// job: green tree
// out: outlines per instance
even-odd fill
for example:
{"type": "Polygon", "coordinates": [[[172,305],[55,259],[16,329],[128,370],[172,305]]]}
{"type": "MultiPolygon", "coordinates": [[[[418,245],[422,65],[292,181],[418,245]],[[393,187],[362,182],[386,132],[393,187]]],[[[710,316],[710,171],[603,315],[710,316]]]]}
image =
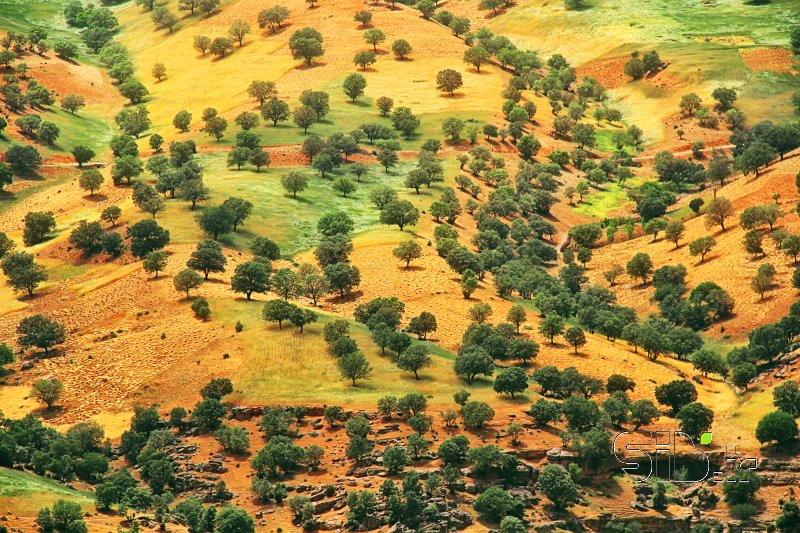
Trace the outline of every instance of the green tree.
{"type": "Polygon", "coordinates": [[[273,123],[273,126],[277,126],[279,122],[288,121],[290,109],[287,103],[275,97],[273,97],[266,103],[262,105],[260,110],[261,114],[264,119],[273,123]]]}
{"type": "Polygon", "coordinates": [[[6,276],[9,284],[15,292],[26,291],[31,297],[35,289],[44,281],[48,279],[48,275],[42,265],[35,263],[33,255],[23,252],[16,252],[12,253],[8,253],[4,256],[1,264],[3,272],[6,276]]]}
{"type": "Polygon", "coordinates": [[[168,254],[161,250],[148,252],[144,259],[143,264],[144,271],[150,273],[155,273],[155,278],[158,278],[159,273],[165,270],[168,262],[168,254]]]}
{"type": "Polygon", "coordinates": [[[181,132],[185,133],[189,131],[190,126],[192,118],[192,114],[186,110],[182,110],[175,115],[172,122],[173,126],[181,132]]]}
{"type": "Polygon", "coordinates": [[[724,233],[725,230],[725,220],[734,214],[734,209],[732,204],[728,199],[721,197],[717,197],[710,202],[704,210],[706,227],[709,228],[718,225],[724,233]]]}
{"type": "Polygon", "coordinates": [[[399,446],[391,446],[384,449],[383,463],[390,475],[395,475],[401,473],[405,467],[411,464],[408,455],[404,447],[399,446]]]}
{"type": "Polygon", "coordinates": [[[446,92],[451,96],[453,96],[455,91],[463,85],[463,80],[460,72],[451,69],[445,69],[438,72],[436,79],[437,89],[442,92],[446,92]]]}
{"type": "Polygon", "coordinates": [[[773,441],[775,441],[782,446],[792,443],[796,440],[798,432],[798,427],[797,423],[791,414],[778,410],[767,414],[759,421],[754,434],[761,444],[773,441]]]}
{"type": "Polygon", "coordinates": [[[255,533],[255,522],[251,516],[244,510],[231,505],[228,505],[219,512],[214,521],[214,531],[220,533],[255,533]]]}
{"type": "Polygon", "coordinates": [[[385,204],[380,214],[380,219],[381,223],[389,225],[398,225],[399,229],[402,231],[406,225],[412,225],[416,224],[419,218],[419,211],[410,202],[403,200],[394,200],[385,204]]]}
{"type": "Polygon", "coordinates": [[[683,114],[688,115],[694,115],[697,110],[701,108],[702,103],[702,99],[694,93],[688,93],[690,94],[683,95],[679,103],[679,107],[683,114]]]}
{"type": "Polygon", "coordinates": [[[703,262],[706,256],[716,244],[716,240],[710,236],[703,236],[689,243],[689,251],[691,256],[700,255],[701,257],[701,262],[703,262]]]}
{"type": "Polygon", "coordinates": [[[359,96],[363,95],[365,89],[367,84],[366,78],[362,74],[353,73],[346,77],[343,83],[343,89],[345,93],[351,100],[354,103],[359,96]]]}
{"type": "Polygon", "coordinates": [[[361,27],[365,28],[371,23],[373,15],[371,11],[365,10],[360,10],[354,15],[354,20],[360,23],[361,27]]]}
{"type": "Polygon", "coordinates": [[[59,399],[63,390],[63,384],[56,378],[55,378],[37,380],[33,385],[31,391],[32,396],[45,403],[48,409],[52,407],[59,399]]]}
{"type": "Polygon", "coordinates": [[[704,377],[711,373],[715,373],[724,376],[727,372],[728,368],[723,358],[715,352],[707,349],[701,349],[692,354],[691,359],[695,369],[701,372],[704,377]]]}
{"type": "Polygon", "coordinates": [[[142,220],[128,228],[128,236],[131,240],[131,253],[133,256],[141,259],[154,250],[160,250],[169,243],[169,231],[163,228],[154,220],[142,220]]]}
{"type": "Polygon", "coordinates": [[[402,261],[405,261],[406,268],[410,268],[410,262],[414,259],[422,258],[422,249],[420,245],[413,240],[409,240],[402,243],[393,249],[393,255],[402,261]]]}
{"type": "Polygon", "coordinates": [[[540,334],[541,334],[549,339],[551,344],[554,344],[555,337],[561,334],[564,328],[564,320],[559,315],[551,313],[545,316],[545,318],[540,322],[539,329],[540,334]]]}
{"type": "Polygon", "coordinates": [[[697,391],[694,385],[685,379],[676,380],[657,386],[655,390],[655,396],[658,402],[671,408],[673,415],[677,413],[682,407],[693,402],[697,399],[697,391]]]}
{"type": "Polygon", "coordinates": [[[494,385],[495,392],[502,393],[509,393],[514,400],[515,393],[521,393],[528,389],[528,377],[525,371],[519,367],[511,367],[502,371],[495,380],[494,385]]]}
{"type": "Polygon", "coordinates": [[[197,223],[204,232],[215,240],[221,235],[229,233],[233,230],[235,216],[232,210],[225,206],[214,206],[205,208],[202,213],[198,214],[196,218],[197,223]]]}
{"type": "Polygon", "coordinates": [[[800,385],[794,381],[785,381],[773,389],[773,403],[778,409],[791,415],[796,418],[800,416],[800,385]]]}
{"type": "Polygon", "coordinates": [[[357,379],[365,379],[371,374],[372,368],[363,353],[359,351],[356,351],[351,353],[342,355],[338,360],[337,365],[343,378],[350,379],[355,387],[357,379]]]}
{"type": "Polygon", "coordinates": [[[392,43],[391,48],[392,52],[398,60],[402,60],[406,59],[408,55],[410,55],[413,50],[412,46],[404,39],[397,39],[392,43]]]}
{"type": "Polygon", "coordinates": [[[95,222],[89,223],[84,220],[80,222],[78,226],[71,232],[69,240],[72,245],[77,249],[83,252],[86,257],[99,253],[103,250],[103,239],[106,233],[103,229],[99,222],[95,222]]]}
{"type": "Polygon", "coordinates": [[[96,155],[94,151],[87,147],[83,145],[76,145],[71,152],[75,160],[78,164],[79,168],[82,168],[84,163],[91,161],[96,155]]]}
{"type": "Polygon", "coordinates": [[[485,423],[493,419],[495,415],[494,410],[486,402],[472,401],[468,401],[461,409],[461,413],[465,428],[479,429],[482,428],[485,423]]]}
{"type": "Polygon", "coordinates": [[[31,246],[43,242],[49,233],[55,229],[56,225],[55,219],[52,212],[28,212],[24,219],[23,243],[27,246],[31,246]]]}
{"type": "Polygon", "coordinates": [[[189,268],[203,273],[205,279],[207,280],[211,272],[224,273],[227,260],[219,243],[209,239],[207,239],[198,243],[195,251],[193,251],[186,265],[189,268]]]}
{"type": "Polygon", "coordinates": [[[427,334],[437,330],[437,321],[435,315],[427,311],[423,311],[417,316],[412,318],[409,322],[407,329],[409,332],[417,334],[421,340],[427,339],[427,334]]]}
{"type": "Polygon", "coordinates": [[[187,268],[175,275],[173,279],[173,283],[176,291],[182,292],[186,292],[186,298],[188,299],[190,295],[190,290],[198,287],[202,284],[203,280],[202,276],[196,271],[190,268],[187,268]]]}
{"type": "Polygon", "coordinates": [[[354,63],[362,68],[362,70],[367,70],[367,67],[376,63],[376,56],[375,52],[371,51],[362,51],[357,53],[354,57],[354,63]]]}
{"type": "Polygon", "coordinates": [[[630,407],[630,420],[634,425],[634,429],[638,430],[639,427],[648,425],[659,417],[660,413],[652,401],[643,399],[633,402],[630,407]]]}
{"type": "Polygon", "coordinates": [[[289,41],[289,47],[295,59],[303,59],[308,66],[312,66],[314,59],[324,55],[323,42],[322,35],[316,30],[312,28],[304,28],[293,33],[289,41]]]}
{"type": "Polygon", "coordinates": [[[304,105],[295,109],[293,113],[293,118],[296,125],[303,129],[304,133],[306,133],[309,127],[319,119],[318,114],[310,107],[304,105]]]}
{"type": "Polygon", "coordinates": [[[538,488],[552,503],[556,509],[565,509],[573,505],[579,498],[579,493],[574,483],[567,472],[560,466],[551,464],[544,467],[541,472],[538,482],[538,488]]]}
{"type": "Polygon", "coordinates": [[[653,264],[648,254],[640,252],[633,256],[631,260],[627,263],[626,268],[628,275],[642,279],[643,284],[647,284],[649,276],[653,271],[653,264]]]}
{"type": "Polygon", "coordinates": [[[699,438],[701,434],[705,432],[710,428],[714,418],[714,414],[712,410],[705,406],[697,402],[693,402],[681,407],[676,416],[679,420],[680,430],[695,438],[699,438]]]}
{"type": "Polygon", "coordinates": [[[279,326],[279,329],[282,329],[282,323],[291,319],[297,308],[294,304],[282,299],[268,301],[264,306],[262,310],[262,316],[265,321],[278,322],[279,326]]]}
{"type": "Polygon", "coordinates": [[[52,319],[42,314],[37,314],[25,318],[20,321],[17,328],[18,338],[19,345],[24,349],[35,347],[42,349],[47,354],[53,346],[63,343],[66,338],[66,329],[63,325],[52,319]]]}
{"type": "Polygon", "coordinates": [[[236,266],[234,273],[231,279],[231,289],[236,292],[244,293],[249,301],[253,293],[266,293],[270,287],[270,268],[261,261],[246,261],[236,266]]]}
{"type": "Polygon", "coordinates": [[[463,61],[475,67],[477,72],[480,73],[480,69],[482,65],[488,63],[490,60],[490,53],[482,46],[471,46],[464,52],[463,61]]]}
{"type": "Polygon", "coordinates": [[[365,31],[363,35],[365,41],[369,44],[373,45],[374,52],[377,52],[377,46],[386,40],[386,34],[381,30],[376,28],[372,28],[365,31]]]}
{"type": "Polygon", "coordinates": [[[415,379],[419,379],[418,373],[421,369],[432,365],[432,360],[426,347],[421,344],[414,344],[397,356],[397,364],[400,369],[415,373],[415,379]]]}
{"type": "Polygon", "coordinates": [[[296,198],[298,192],[301,192],[307,188],[308,184],[308,179],[306,175],[297,171],[292,171],[282,176],[281,181],[282,186],[287,192],[291,193],[294,198],[296,198]]]}
{"type": "Polygon", "coordinates": [[[353,193],[356,189],[356,185],[349,179],[345,177],[339,177],[334,180],[331,186],[332,189],[342,195],[342,197],[348,197],[348,195],[353,193]]]}
{"type": "Polygon", "coordinates": [[[490,487],[477,497],[473,505],[476,512],[485,520],[497,523],[508,517],[520,518],[524,512],[524,506],[522,502],[513,497],[507,492],[501,488],[497,487],[490,487]]]}
{"type": "Polygon", "coordinates": [[[576,354],[578,353],[578,348],[586,344],[586,337],[582,329],[578,327],[570,327],[564,334],[565,340],[571,345],[572,345],[576,354]]]}
{"type": "Polygon", "coordinates": [[[494,370],[492,357],[482,348],[477,346],[465,346],[459,352],[454,364],[454,371],[456,375],[466,379],[470,385],[477,375],[491,376],[494,370]]]}

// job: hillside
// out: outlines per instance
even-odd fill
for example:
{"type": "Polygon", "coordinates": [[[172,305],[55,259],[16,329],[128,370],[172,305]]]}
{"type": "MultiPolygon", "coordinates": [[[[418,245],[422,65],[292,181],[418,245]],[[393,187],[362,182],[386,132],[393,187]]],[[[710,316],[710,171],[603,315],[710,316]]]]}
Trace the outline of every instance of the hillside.
{"type": "Polygon", "coordinates": [[[423,1],[287,0],[273,6],[252,0],[0,1],[0,531],[138,531],[142,528],[219,533],[310,530],[399,531],[708,531],[793,530],[800,396],[797,356],[800,235],[800,14],[792,0],[634,3],[627,0],[469,0],[423,1]],[[654,431],[673,438],[671,474],[637,484],[623,469],[623,458],[647,466],[654,431]],[[752,484],[717,483],[709,478],[735,446],[740,456],[760,459],[754,473],[741,466],[724,471],[752,484]]]}

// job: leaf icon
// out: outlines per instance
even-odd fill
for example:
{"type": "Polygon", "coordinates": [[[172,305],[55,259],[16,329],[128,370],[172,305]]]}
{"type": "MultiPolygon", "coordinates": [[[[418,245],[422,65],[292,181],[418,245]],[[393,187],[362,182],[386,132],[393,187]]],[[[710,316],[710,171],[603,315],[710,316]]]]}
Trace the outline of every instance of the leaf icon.
{"type": "Polygon", "coordinates": [[[712,441],[712,433],[710,432],[706,432],[701,435],[700,440],[700,444],[705,445],[709,445],[712,441]]]}

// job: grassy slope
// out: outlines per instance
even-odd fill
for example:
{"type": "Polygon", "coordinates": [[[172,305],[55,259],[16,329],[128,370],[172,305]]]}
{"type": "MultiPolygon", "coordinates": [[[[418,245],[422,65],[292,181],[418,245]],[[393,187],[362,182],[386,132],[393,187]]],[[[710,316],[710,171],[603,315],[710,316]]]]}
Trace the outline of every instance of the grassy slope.
{"type": "MultiPolygon", "coordinates": [[[[41,27],[46,29],[48,33],[47,41],[51,44],[56,40],[65,39],[77,42],[81,50],[77,61],[82,64],[98,65],[96,57],[85,48],[76,31],[66,25],[62,13],[66,0],[39,1],[27,0],[0,0],[0,32],[20,32],[25,33],[34,27],[41,27]]],[[[98,152],[107,145],[112,133],[108,117],[103,117],[93,114],[94,109],[88,108],[75,115],[64,112],[56,105],[41,113],[43,119],[56,123],[62,131],[56,145],[52,147],[37,145],[38,149],[46,156],[54,152],[68,152],[78,144],[86,145],[98,152]]],[[[14,144],[8,135],[0,135],[0,150],[4,150],[14,144]]],[[[21,60],[26,60],[24,55],[21,60]]]]}
{"type": "MultiPolygon", "coordinates": [[[[204,181],[212,192],[212,198],[206,205],[217,205],[230,196],[246,198],[254,204],[253,214],[237,232],[224,238],[225,243],[243,249],[252,238],[258,235],[268,236],[277,242],[284,254],[291,255],[314,246],[318,239],[316,224],[321,214],[334,210],[343,210],[355,221],[357,234],[374,227],[378,224],[378,211],[368,199],[369,191],[380,185],[388,185],[401,190],[405,172],[410,168],[407,164],[392,169],[390,174],[386,174],[382,167],[372,166],[370,172],[362,178],[355,193],[346,198],[331,190],[331,183],[335,176],[348,174],[346,165],[329,175],[330,179],[322,179],[317,172],[306,167],[296,168],[267,169],[257,173],[250,169],[232,170],[226,167],[226,153],[205,154],[198,159],[205,168],[204,181]],[[282,188],[280,180],[282,175],[292,170],[297,170],[309,176],[309,187],[295,199],[282,188]]],[[[204,238],[193,217],[204,208],[200,205],[193,214],[189,209],[189,204],[180,200],[170,200],[166,211],[158,216],[159,222],[170,229],[173,241],[196,241],[204,238]]]]}
{"type": "MultiPolygon", "coordinates": [[[[336,315],[320,314],[320,322],[306,327],[305,333],[300,334],[296,327],[284,325],[284,330],[279,330],[277,324],[266,325],[261,317],[262,304],[237,300],[216,300],[211,303],[216,319],[229,326],[240,320],[246,326],[241,335],[246,347],[242,368],[235,378],[236,388],[242,391],[240,397],[243,402],[262,402],[266,398],[276,402],[307,402],[340,405],[374,405],[378,398],[387,395],[401,396],[412,391],[419,391],[433,398],[439,404],[449,404],[453,393],[466,384],[451,371],[454,354],[431,343],[426,343],[431,352],[433,365],[420,371],[420,380],[415,380],[413,374],[399,370],[390,354],[381,355],[380,349],[373,344],[364,325],[351,321],[351,333],[373,368],[373,373],[367,380],[359,380],[356,388],[340,377],[335,358],[329,354],[322,335],[323,326],[328,321],[336,319],[336,315]],[[270,342],[264,342],[265,331],[269,336],[270,342]]],[[[492,389],[490,380],[477,379],[469,388],[475,398],[496,402],[500,399],[492,389]]],[[[523,402],[530,400],[523,395],[517,401],[523,402]]]]}
{"type": "Polygon", "coordinates": [[[36,1],[32,0],[0,0],[0,28],[6,31],[26,32],[32,27],[45,27],[49,34],[48,40],[64,38],[74,38],[74,33],[68,29],[61,16],[62,9],[67,2],[63,0],[36,1]]]}
{"type": "Polygon", "coordinates": [[[611,93],[620,99],[629,121],[642,125],[653,135],[665,116],[674,112],[679,95],[694,89],[704,97],[721,83],[741,89],[739,105],[754,121],[766,118],[783,119],[790,117],[789,96],[800,84],[792,75],[752,71],[746,67],[738,52],[738,47],[763,46],[787,46],[789,30],[800,21],[800,15],[792,0],[777,0],[761,6],[748,5],[740,0],[722,0],[709,4],[700,0],[663,1],[633,3],[626,0],[596,0],[591,7],[580,11],[566,12],[559,1],[555,3],[533,0],[493,19],[489,26],[494,31],[508,36],[518,43],[530,46],[546,54],[563,53],[572,63],[581,64],[596,58],[623,55],[635,49],[657,49],[663,59],[671,63],[669,71],[681,81],[680,86],[673,90],[658,91],[642,82],[625,85],[611,93]],[[738,46],[715,44],[715,37],[738,36],[738,46]]]}
{"type": "Polygon", "coordinates": [[[59,499],[64,499],[77,502],[87,509],[94,502],[89,494],[76,491],[68,488],[52,480],[27,472],[4,468],[0,468],[0,501],[4,502],[4,511],[13,511],[18,514],[34,514],[40,508],[51,505],[59,499]]]}

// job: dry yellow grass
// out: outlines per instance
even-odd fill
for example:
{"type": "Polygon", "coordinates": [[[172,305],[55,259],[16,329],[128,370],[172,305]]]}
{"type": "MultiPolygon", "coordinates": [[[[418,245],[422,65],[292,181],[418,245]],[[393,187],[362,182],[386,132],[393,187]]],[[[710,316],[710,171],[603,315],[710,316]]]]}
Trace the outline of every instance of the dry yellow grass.
{"type": "MultiPolygon", "coordinates": [[[[357,11],[366,7],[374,13],[372,27],[383,29],[388,38],[379,48],[379,61],[365,73],[368,81],[366,95],[370,97],[389,96],[394,98],[397,105],[409,105],[417,114],[452,110],[483,111],[498,106],[507,74],[491,66],[479,74],[460,61],[465,45],[445,28],[423,20],[414,9],[402,6],[392,11],[383,6],[367,6],[356,0],[325,2],[312,10],[301,0],[283,2],[291,11],[288,27],[274,34],[257,27],[257,13],[266,6],[252,0],[238,0],[225,5],[221,11],[207,18],[185,16],[173,34],[154,28],[148,14],[132,3],[119,11],[120,21],[124,29],[120,38],[135,60],[139,76],[151,92],[149,107],[155,130],[168,138],[177,135],[171,124],[173,115],[184,108],[193,113],[196,129],[203,109],[213,107],[231,120],[241,110],[255,107],[245,92],[250,82],[257,79],[277,82],[280,97],[294,99],[306,88],[320,87],[357,69],[352,60],[356,52],[372,48],[363,39],[364,29],[350,17],[357,11]],[[252,31],[242,46],[223,59],[217,59],[208,54],[204,57],[192,47],[195,35],[225,36],[230,23],[239,18],[249,21],[252,31]],[[312,27],[320,31],[324,39],[325,54],[314,67],[309,68],[291,56],[287,41],[293,32],[304,27],[312,27]],[[436,71],[451,67],[464,73],[464,86],[455,97],[442,97],[435,88],[436,71]],[[390,51],[391,42],[400,38],[408,39],[414,49],[409,61],[396,61],[390,51]],[[156,83],[149,72],[156,62],[164,63],[168,74],[166,79],[156,83]]],[[[176,12],[176,0],[171,0],[165,6],[176,12]]]]}
{"type": "MultiPolygon", "coordinates": [[[[744,338],[751,329],[776,320],[788,312],[789,305],[795,301],[796,292],[791,286],[791,274],[795,267],[790,257],[785,256],[766,234],[763,241],[767,256],[763,258],[754,258],[743,249],[742,240],[745,230],[738,226],[738,215],[746,206],[767,204],[773,202],[772,195],[777,191],[781,191],[780,207],[784,214],[775,226],[796,234],[800,228],[800,221],[793,208],[797,200],[794,190],[794,176],[800,168],[800,161],[795,157],[775,164],[758,178],[740,178],[718,191],[717,195],[732,201],[736,214],[727,220],[725,232],[720,232],[718,226],[707,230],[703,216],[686,221],[686,233],[678,249],[673,243],[663,239],[653,242],[650,235],[597,248],[587,274],[594,283],[605,284],[601,274],[615,263],[623,265],[636,253],[643,252],[650,254],[656,268],[668,264],[683,264],[688,270],[687,282],[690,289],[703,281],[713,281],[731,294],[736,300],[735,316],[711,328],[710,333],[716,336],[729,335],[734,340],[744,338]],[[777,270],[777,287],[768,293],[763,301],[750,288],[750,281],[759,266],[765,263],[771,263],[777,270]],[[702,263],[695,257],[690,256],[687,243],[703,235],[712,235],[718,243],[702,263]]],[[[626,278],[614,289],[621,303],[634,307],[642,313],[652,310],[649,300],[653,292],[652,286],[641,287],[641,281],[626,278]]],[[[703,196],[707,202],[711,200],[711,193],[703,196]]],[[[682,200],[687,203],[691,197],[682,200]]]]}

